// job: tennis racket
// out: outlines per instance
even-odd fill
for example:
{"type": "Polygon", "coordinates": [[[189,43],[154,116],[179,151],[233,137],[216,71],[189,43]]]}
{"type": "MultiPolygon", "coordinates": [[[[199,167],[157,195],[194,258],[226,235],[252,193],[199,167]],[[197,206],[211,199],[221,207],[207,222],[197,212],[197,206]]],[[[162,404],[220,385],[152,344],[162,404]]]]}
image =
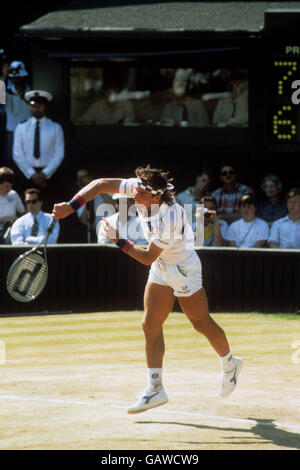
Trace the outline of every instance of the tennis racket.
{"type": "Polygon", "coordinates": [[[47,251],[47,245],[48,239],[53,230],[57,220],[53,219],[47,230],[47,232],[41,243],[18,257],[12,264],[8,272],[6,282],[7,290],[12,298],[20,302],[30,302],[37,298],[44,288],[46,284],[48,276],[47,251]]]}

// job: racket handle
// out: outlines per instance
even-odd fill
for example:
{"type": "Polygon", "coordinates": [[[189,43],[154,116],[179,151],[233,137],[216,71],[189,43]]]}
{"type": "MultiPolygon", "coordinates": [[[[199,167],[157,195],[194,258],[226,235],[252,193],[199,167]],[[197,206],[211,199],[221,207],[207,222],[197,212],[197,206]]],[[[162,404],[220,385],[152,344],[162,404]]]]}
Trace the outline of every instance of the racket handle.
{"type": "Polygon", "coordinates": [[[52,232],[54,228],[57,221],[57,219],[53,219],[47,230],[47,234],[49,234],[49,236],[52,232]]]}

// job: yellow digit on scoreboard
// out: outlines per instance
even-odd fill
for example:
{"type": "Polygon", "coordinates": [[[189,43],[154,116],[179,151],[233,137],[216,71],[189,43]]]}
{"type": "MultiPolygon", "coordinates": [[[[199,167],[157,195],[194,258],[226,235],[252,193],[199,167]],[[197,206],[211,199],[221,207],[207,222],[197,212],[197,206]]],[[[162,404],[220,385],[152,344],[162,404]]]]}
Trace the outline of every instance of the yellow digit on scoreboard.
{"type": "Polygon", "coordinates": [[[284,68],[282,76],[279,79],[277,83],[277,92],[279,96],[283,95],[284,91],[284,86],[288,79],[292,78],[292,76],[297,70],[297,62],[295,61],[280,60],[280,61],[277,60],[272,63],[276,67],[280,67],[284,68]]]}
{"type": "Polygon", "coordinates": [[[293,119],[293,115],[291,114],[292,106],[288,105],[282,105],[275,113],[273,116],[273,136],[279,141],[288,141],[294,138],[296,134],[296,123],[293,119]]]}

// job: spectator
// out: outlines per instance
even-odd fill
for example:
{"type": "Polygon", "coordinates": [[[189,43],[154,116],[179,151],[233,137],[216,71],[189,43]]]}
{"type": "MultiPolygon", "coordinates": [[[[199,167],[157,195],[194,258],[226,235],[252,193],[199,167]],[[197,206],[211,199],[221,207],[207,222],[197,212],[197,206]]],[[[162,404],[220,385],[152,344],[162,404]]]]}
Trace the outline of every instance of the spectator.
{"type": "Polygon", "coordinates": [[[216,199],[218,212],[219,216],[229,224],[241,218],[240,205],[240,200],[243,194],[253,193],[253,190],[249,187],[238,182],[238,173],[234,164],[230,163],[223,163],[220,167],[219,176],[221,183],[222,181],[223,186],[214,191],[212,194],[216,199]]]}
{"type": "Polygon", "coordinates": [[[10,80],[7,84],[6,93],[6,152],[7,161],[11,161],[12,156],[13,140],[14,132],[18,124],[26,120],[30,117],[30,112],[27,104],[24,98],[25,93],[30,90],[30,88],[26,81],[28,73],[23,62],[19,61],[14,61],[10,63],[8,71],[8,76],[10,80]]]}
{"type": "Polygon", "coordinates": [[[52,95],[46,91],[37,90],[33,90],[25,94],[25,98],[28,103],[32,117],[17,126],[14,134],[13,157],[16,164],[23,174],[27,181],[31,181],[36,187],[41,188],[47,191],[47,204],[52,204],[52,198],[57,199],[58,179],[56,173],[62,162],[64,157],[64,137],[62,128],[59,124],[46,117],[48,107],[48,103],[52,100],[52,95]]]}
{"type": "Polygon", "coordinates": [[[134,124],[136,121],[133,110],[133,106],[129,100],[123,98],[120,94],[120,89],[116,86],[110,85],[105,88],[104,97],[94,103],[87,109],[83,115],[76,120],[76,124],[91,125],[114,125],[118,124],[129,125],[134,124]]]}
{"type": "Polygon", "coordinates": [[[8,73],[10,61],[5,50],[1,48],[0,51],[0,78],[7,86],[9,81],[8,77],[8,73]]]}
{"type": "Polygon", "coordinates": [[[226,236],[228,228],[228,224],[223,220],[218,218],[217,211],[217,204],[215,198],[211,194],[207,194],[201,197],[200,202],[203,206],[203,208],[201,206],[197,208],[196,215],[196,223],[193,224],[193,230],[196,236],[195,238],[196,240],[200,239],[198,231],[202,229],[201,224],[200,218],[202,214],[203,209],[207,209],[206,210],[203,215],[204,233],[203,246],[224,246],[226,242],[226,236]]]}
{"type": "Polygon", "coordinates": [[[287,202],[288,215],[274,222],[271,228],[270,235],[268,242],[270,248],[299,249],[300,249],[300,187],[295,187],[289,191],[286,198],[287,202]]]}
{"type": "MultiPolygon", "coordinates": [[[[87,243],[93,243],[97,242],[97,238],[96,229],[103,216],[105,213],[105,204],[113,204],[113,200],[110,194],[99,194],[90,202],[80,208],[77,212],[80,222],[87,227],[87,243]]],[[[77,186],[81,189],[84,187],[94,179],[93,177],[87,169],[80,169],[77,173],[77,186]]]]}
{"type": "Polygon", "coordinates": [[[195,185],[188,188],[176,195],[176,199],[179,204],[185,208],[187,216],[191,223],[195,223],[195,217],[197,205],[201,203],[201,197],[210,191],[212,185],[213,177],[213,171],[209,168],[205,167],[197,174],[196,178],[195,185]],[[191,204],[191,207],[187,206],[191,204]]]}
{"type": "Polygon", "coordinates": [[[201,100],[199,99],[195,99],[189,96],[188,92],[190,77],[192,73],[192,69],[178,69],[175,75],[173,86],[173,92],[174,98],[164,107],[161,118],[161,124],[172,126],[180,126],[184,127],[188,126],[195,127],[204,127],[208,126],[208,118],[206,110],[201,100]]]}
{"type": "Polygon", "coordinates": [[[233,73],[229,81],[228,86],[229,95],[219,99],[213,115],[213,125],[219,127],[235,126],[244,127],[248,127],[248,83],[247,76],[243,71],[239,71],[233,73]]]}
{"type": "MultiPolygon", "coordinates": [[[[28,210],[28,213],[17,219],[12,226],[11,231],[11,241],[13,245],[38,245],[44,238],[52,219],[51,215],[42,211],[43,202],[40,190],[36,188],[30,188],[25,191],[25,203],[28,210]]],[[[60,228],[59,223],[56,224],[47,242],[53,244],[57,242],[60,228]]]]}
{"type": "Polygon", "coordinates": [[[196,176],[195,185],[188,188],[176,195],[177,202],[183,206],[185,204],[191,204],[195,205],[200,203],[201,197],[205,194],[210,191],[212,185],[213,177],[213,172],[210,168],[204,167],[196,176]]]}
{"type": "MultiPolygon", "coordinates": [[[[106,217],[106,220],[119,230],[120,234],[120,237],[125,238],[137,245],[147,245],[148,243],[144,236],[140,222],[137,216],[134,199],[125,197],[118,193],[113,195],[113,200],[115,201],[116,213],[106,217]]],[[[97,227],[98,239],[98,244],[113,244],[106,236],[103,224],[99,224],[97,227]]]]}
{"type": "Polygon", "coordinates": [[[25,212],[25,209],[21,199],[17,192],[12,189],[15,179],[14,172],[10,168],[6,167],[2,167],[0,170],[0,244],[6,243],[10,243],[9,233],[11,225],[17,218],[19,216],[25,212]]]}
{"type": "Polygon", "coordinates": [[[0,78],[0,95],[1,115],[3,111],[3,109],[5,113],[5,108],[3,106],[6,102],[5,92],[6,92],[5,86],[5,82],[1,79],[1,75],[0,78]]]}
{"type": "Polygon", "coordinates": [[[8,74],[9,60],[4,49],[0,49],[0,153],[3,164],[8,164],[6,156],[6,112],[5,108],[6,98],[6,89],[8,74]]]}
{"type": "Polygon", "coordinates": [[[269,174],[264,177],[262,181],[261,188],[265,196],[265,200],[260,202],[258,210],[257,215],[268,223],[269,227],[271,227],[273,222],[287,215],[288,212],[286,202],[281,198],[282,185],[281,181],[279,177],[273,174],[269,174]]]}
{"type": "Polygon", "coordinates": [[[228,245],[232,247],[251,248],[261,248],[265,246],[269,236],[269,228],[267,223],[263,220],[256,217],[256,213],[258,206],[257,200],[254,194],[246,194],[241,197],[240,205],[242,218],[234,222],[229,226],[227,234],[228,245]]]}

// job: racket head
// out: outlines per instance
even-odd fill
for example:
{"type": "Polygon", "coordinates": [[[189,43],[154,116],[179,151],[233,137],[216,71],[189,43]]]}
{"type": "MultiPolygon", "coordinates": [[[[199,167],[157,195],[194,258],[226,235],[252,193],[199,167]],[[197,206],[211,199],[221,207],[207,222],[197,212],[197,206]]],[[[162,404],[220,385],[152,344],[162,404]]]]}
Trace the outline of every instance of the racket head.
{"type": "Polygon", "coordinates": [[[37,298],[44,288],[46,284],[48,276],[48,268],[46,259],[42,250],[34,249],[26,253],[19,256],[12,264],[8,272],[6,282],[7,290],[12,298],[20,302],[30,302],[37,298]]]}

